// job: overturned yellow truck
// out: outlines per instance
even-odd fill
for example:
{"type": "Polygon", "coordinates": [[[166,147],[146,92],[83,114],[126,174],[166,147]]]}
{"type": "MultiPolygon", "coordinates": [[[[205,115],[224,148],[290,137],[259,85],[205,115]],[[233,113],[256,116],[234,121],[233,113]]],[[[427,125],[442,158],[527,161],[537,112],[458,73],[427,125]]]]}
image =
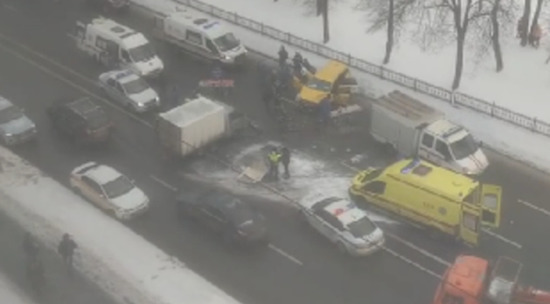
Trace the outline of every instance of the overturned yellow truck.
{"type": "Polygon", "coordinates": [[[403,159],[385,168],[370,168],[359,173],[354,177],[348,194],[360,205],[367,204],[382,209],[415,225],[428,230],[432,236],[449,236],[470,246],[479,246],[479,237],[483,225],[495,228],[500,226],[501,210],[501,186],[483,184],[473,179],[455,172],[418,159],[403,159]]]}
{"type": "Polygon", "coordinates": [[[359,89],[357,80],[351,74],[349,68],[346,64],[336,61],[329,61],[327,64],[318,70],[313,75],[307,74],[303,83],[296,77],[294,77],[294,87],[299,91],[296,98],[299,103],[305,106],[317,106],[327,95],[332,94],[333,98],[333,106],[337,107],[348,105],[353,94],[358,93],[359,89]]]}

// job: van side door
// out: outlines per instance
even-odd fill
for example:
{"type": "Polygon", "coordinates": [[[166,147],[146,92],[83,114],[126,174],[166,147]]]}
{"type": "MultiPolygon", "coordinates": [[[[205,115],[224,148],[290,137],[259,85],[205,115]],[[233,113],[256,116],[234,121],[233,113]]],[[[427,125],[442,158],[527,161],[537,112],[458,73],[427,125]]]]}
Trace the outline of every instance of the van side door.
{"type": "Polygon", "coordinates": [[[436,138],[435,147],[435,152],[432,161],[436,164],[446,167],[448,167],[451,163],[453,159],[452,155],[449,148],[448,144],[444,141],[440,139],[436,138]]]}
{"type": "Polygon", "coordinates": [[[473,247],[478,246],[479,242],[479,232],[481,228],[480,214],[478,209],[468,204],[462,204],[460,224],[459,231],[459,238],[466,244],[473,247]]]}
{"type": "Polygon", "coordinates": [[[500,226],[501,210],[501,204],[502,190],[501,186],[485,184],[481,186],[479,202],[482,209],[481,212],[481,220],[482,224],[488,226],[492,228],[497,228],[500,226]]]}

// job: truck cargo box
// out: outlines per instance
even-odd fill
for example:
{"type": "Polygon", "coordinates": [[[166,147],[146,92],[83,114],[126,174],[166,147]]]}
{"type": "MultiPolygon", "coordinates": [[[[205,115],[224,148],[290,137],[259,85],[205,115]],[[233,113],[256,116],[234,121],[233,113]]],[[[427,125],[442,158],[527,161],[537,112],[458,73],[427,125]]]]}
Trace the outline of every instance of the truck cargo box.
{"type": "Polygon", "coordinates": [[[159,120],[157,126],[158,135],[162,145],[171,152],[181,156],[185,156],[219,139],[225,135],[227,126],[226,117],[226,111],[223,106],[213,101],[202,96],[198,96],[196,99],[190,100],[184,104],[159,115],[159,120]]]}
{"type": "Polygon", "coordinates": [[[403,93],[398,91],[394,91],[378,99],[372,101],[371,107],[370,128],[370,133],[376,141],[392,145],[397,151],[400,154],[407,157],[415,155],[417,150],[418,138],[423,128],[436,120],[444,118],[444,114],[403,93]]]}

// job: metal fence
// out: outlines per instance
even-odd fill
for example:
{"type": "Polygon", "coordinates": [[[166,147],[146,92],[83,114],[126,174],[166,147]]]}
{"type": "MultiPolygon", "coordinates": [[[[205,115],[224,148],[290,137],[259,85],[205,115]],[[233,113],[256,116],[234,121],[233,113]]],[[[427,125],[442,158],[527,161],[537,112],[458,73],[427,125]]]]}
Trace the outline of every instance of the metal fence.
{"type": "Polygon", "coordinates": [[[346,63],[351,67],[383,79],[449,103],[456,104],[507,122],[534,132],[542,134],[550,137],[550,123],[539,120],[535,117],[529,117],[511,110],[466,94],[455,92],[433,85],[421,80],[399,73],[339,51],[334,50],[323,45],[293,35],[264,24],[239,15],[196,0],[173,0],[178,3],[211,15],[252,31],[279,41],[283,43],[323,57],[340,61],[346,63]]]}

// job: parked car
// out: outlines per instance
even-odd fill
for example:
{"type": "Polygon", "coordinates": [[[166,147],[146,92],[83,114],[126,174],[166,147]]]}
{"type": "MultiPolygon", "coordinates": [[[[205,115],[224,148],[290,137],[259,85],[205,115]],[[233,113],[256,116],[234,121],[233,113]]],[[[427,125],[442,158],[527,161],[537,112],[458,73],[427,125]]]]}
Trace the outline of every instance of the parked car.
{"type": "Polygon", "coordinates": [[[36,125],[25,115],[23,110],[13,104],[5,98],[0,96],[0,140],[6,145],[11,146],[24,143],[32,140],[36,138],[37,132],[36,125]]]}
{"type": "Polygon", "coordinates": [[[156,91],[152,89],[146,81],[130,70],[119,70],[104,73],[99,76],[99,83],[101,87],[110,98],[124,106],[129,108],[136,112],[141,113],[160,107],[160,100],[156,91]]]}
{"type": "Polygon", "coordinates": [[[210,191],[205,193],[197,193],[193,194],[185,193],[180,194],[177,199],[178,209],[179,215],[184,218],[192,219],[209,229],[222,236],[224,241],[228,243],[249,244],[261,244],[266,245],[268,242],[268,235],[264,217],[240,199],[230,194],[214,191],[210,191]]]}
{"type": "Polygon", "coordinates": [[[47,113],[55,130],[75,143],[84,144],[102,143],[108,140],[112,131],[113,123],[104,110],[87,97],[83,97],[72,101],[66,102],[61,101],[47,109],[47,113]]]}
{"type": "Polygon", "coordinates": [[[96,205],[103,210],[122,220],[128,220],[146,212],[149,207],[149,199],[142,190],[135,186],[134,182],[127,177],[111,167],[93,162],[88,162],[74,169],[71,173],[70,180],[70,184],[74,191],[81,195],[96,205]]]}
{"type": "Polygon", "coordinates": [[[385,240],[382,230],[371,221],[365,212],[357,207],[354,203],[349,200],[331,196],[325,196],[321,194],[313,194],[303,198],[300,202],[302,214],[307,222],[316,230],[321,234],[337,245],[338,249],[343,252],[356,256],[362,256],[371,254],[380,249],[385,240]]]}

